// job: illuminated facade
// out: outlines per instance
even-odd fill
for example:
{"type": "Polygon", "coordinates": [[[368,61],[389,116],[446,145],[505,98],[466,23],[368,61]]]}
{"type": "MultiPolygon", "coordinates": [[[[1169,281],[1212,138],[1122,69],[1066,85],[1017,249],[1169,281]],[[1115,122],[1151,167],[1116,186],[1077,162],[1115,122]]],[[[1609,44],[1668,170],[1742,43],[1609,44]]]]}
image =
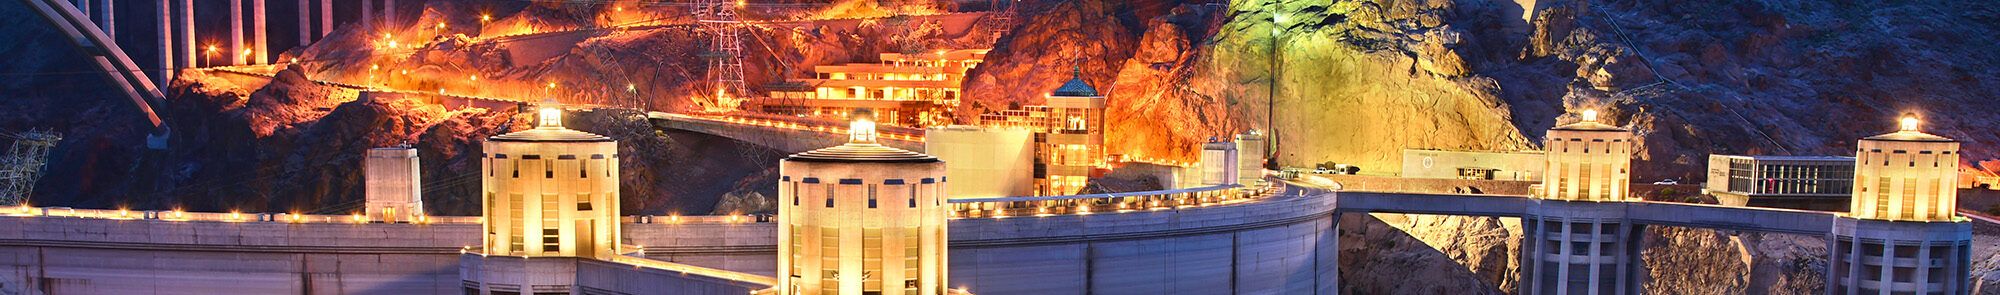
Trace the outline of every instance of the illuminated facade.
{"type": "Polygon", "coordinates": [[[972,126],[950,126],[927,128],[925,135],[925,152],[951,164],[945,174],[954,181],[947,191],[947,199],[1033,196],[1036,185],[1033,176],[1035,153],[1033,145],[1033,134],[1026,130],[1013,128],[987,128],[972,126]]]}
{"type": "Polygon", "coordinates": [[[1239,152],[1235,142],[1231,141],[1213,141],[1204,144],[1199,159],[1200,184],[1204,186],[1239,184],[1240,176],[1239,152]]]}
{"type": "Polygon", "coordinates": [[[1550,167],[1549,158],[1545,153],[1537,151],[1465,151],[1422,149],[1403,149],[1401,177],[1410,178],[1492,180],[1539,181],[1546,172],[1542,170],[1550,167]]]}
{"type": "Polygon", "coordinates": [[[883,122],[908,126],[932,126],[950,122],[944,116],[960,102],[960,91],[966,72],[982,63],[989,49],[962,49],[913,54],[895,53],[880,53],[880,63],[856,63],[815,66],[816,78],[797,80],[773,87],[769,98],[752,99],[751,108],[762,112],[782,114],[828,117],[847,117],[849,110],[864,108],[873,110],[873,115],[883,122]]]}
{"type": "Polygon", "coordinates": [[[1541,189],[1535,192],[1537,201],[1524,212],[1521,222],[1523,237],[1518,258],[1522,276],[1516,294],[1641,294],[1643,268],[1640,250],[1643,226],[1629,221],[1624,206],[1614,206],[1613,202],[1638,201],[1628,195],[1629,173],[1632,135],[1625,129],[1597,122],[1597,114],[1593,109],[1581,113],[1582,121],[1553,128],[1547,133],[1547,165],[1541,189]]]}
{"type": "Polygon", "coordinates": [[[1856,152],[1853,188],[1854,196],[1849,204],[1854,218],[1902,221],[1948,221],[1955,217],[1956,192],[1959,158],[1957,141],[1919,131],[1915,117],[1905,118],[1900,131],[1861,139],[1856,152]]]}
{"type": "Polygon", "coordinates": [[[1710,155],[1705,189],[1724,205],[1772,207],[1814,210],[1846,211],[1854,184],[1855,159],[1851,157],[1827,156],[1766,156],[1710,155]]]}
{"type": "Polygon", "coordinates": [[[365,176],[365,213],[369,219],[384,222],[406,222],[415,221],[424,214],[421,195],[420,166],[416,150],[408,147],[391,147],[368,149],[364,162],[365,176]]]}
{"type": "Polygon", "coordinates": [[[1861,139],[1857,144],[1850,214],[1835,220],[1831,236],[1828,269],[1829,283],[1827,294],[1966,294],[1970,292],[1968,274],[1972,241],[1969,223],[1956,216],[1956,182],[1959,143],[1951,139],[1922,132],[1919,128],[1920,121],[1913,114],[1902,117],[1900,131],[1861,139]]]}
{"type": "Polygon", "coordinates": [[[1263,183],[1264,165],[1267,158],[1267,145],[1264,135],[1260,132],[1254,129],[1242,134],[1237,135],[1235,140],[1237,147],[1239,171],[1237,175],[1239,178],[1238,182],[1245,185],[1263,183]]]}
{"type": "Polygon", "coordinates": [[[946,250],[945,164],[934,156],[878,145],[873,122],[865,118],[854,121],[848,144],[795,154],[781,162],[778,259],[779,294],[943,294],[947,291],[946,250]]]}
{"type": "Polygon", "coordinates": [[[604,136],[568,129],[562,126],[560,109],[545,108],[540,111],[537,128],[490,137],[482,145],[483,203],[485,253],[492,255],[598,257],[616,255],[621,233],[619,229],[619,194],[617,142],[604,136]]]}
{"type": "Polygon", "coordinates": [[[1582,121],[1553,128],[1547,132],[1545,146],[1547,158],[1546,175],[1536,197],[1547,199],[1573,201],[1621,201],[1636,200],[1629,193],[1631,155],[1633,151],[1632,135],[1627,129],[1598,122],[1596,110],[1587,110],[1582,113],[1582,121]]]}
{"type": "Polygon", "coordinates": [[[1044,106],[1030,106],[1020,110],[1010,110],[981,116],[980,124],[988,127],[1023,128],[1035,132],[1036,152],[1036,166],[1034,177],[1037,181],[1037,195],[1071,195],[1081,191],[1089,179],[1099,175],[1097,168],[1104,163],[1104,97],[1080,77],[1080,71],[1073,78],[1048,95],[1044,106]]]}

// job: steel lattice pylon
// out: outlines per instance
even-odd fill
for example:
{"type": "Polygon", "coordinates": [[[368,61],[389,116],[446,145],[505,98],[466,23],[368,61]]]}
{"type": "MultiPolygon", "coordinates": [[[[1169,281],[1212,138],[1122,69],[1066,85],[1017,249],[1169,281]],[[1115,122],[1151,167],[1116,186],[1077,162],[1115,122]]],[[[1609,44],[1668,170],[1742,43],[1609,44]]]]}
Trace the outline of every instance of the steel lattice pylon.
{"type": "Polygon", "coordinates": [[[740,38],[742,22],[737,15],[738,2],[726,0],[701,0],[697,20],[711,31],[713,37],[710,51],[702,55],[708,59],[707,80],[712,84],[708,91],[712,91],[711,99],[703,106],[709,111],[725,111],[735,109],[742,99],[750,96],[744,81],[743,64],[743,48],[740,38]]]}
{"type": "Polygon", "coordinates": [[[997,44],[998,40],[1006,33],[1010,31],[1013,23],[1012,19],[1015,12],[1015,0],[992,0],[989,5],[994,14],[992,18],[993,26],[990,27],[991,31],[992,41],[997,44]],[[1004,7],[1001,6],[1005,3],[1004,7]]]}
{"type": "Polygon", "coordinates": [[[48,152],[61,138],[59,134],[49,130],[32,130],[8,136],[15,139],[4,158],[0,158],[0,205],[12,206],[25,203],[35,184],[39,180],[42,169],[45,165],[48,152]]]}

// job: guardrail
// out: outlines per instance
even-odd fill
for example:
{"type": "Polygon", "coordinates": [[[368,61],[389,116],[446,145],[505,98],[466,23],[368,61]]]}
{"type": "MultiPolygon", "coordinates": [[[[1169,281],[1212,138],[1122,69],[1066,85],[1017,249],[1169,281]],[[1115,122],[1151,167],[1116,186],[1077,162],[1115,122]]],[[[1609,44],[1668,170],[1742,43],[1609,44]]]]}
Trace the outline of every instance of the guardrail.
{"type": "Polygon", "coordinates": [[[360,214],[344,215],[326,215],[283,213],[239,212],[191,212],[176,210],[85,209],[80,209],[65,207],[41,207],[20,206],[5,210],[0,210],[0,216],[21,217],[54,217],[129,220],[153,220],[183,222],[267,222],[290,223],[378,223],[445,224],[478,224],[483,222],[483,218],[476,216],[442,216],[412,215],[393,221],[378,220],[372,216],[360,214]]]}
{"type": "Polygon", "coordinates": [[[1269,196],[1278,188],[1278,182],[1269,182],[1264,186],[1247,189],[1241,185],[1233,184],[1172,190],[1058,196],[1036,196],[956,199],[949,200],[949,218],[1001,218],[1021,216],[1081,215],[1086,214],[1179,209],[1236,203],[1269,196]]]}

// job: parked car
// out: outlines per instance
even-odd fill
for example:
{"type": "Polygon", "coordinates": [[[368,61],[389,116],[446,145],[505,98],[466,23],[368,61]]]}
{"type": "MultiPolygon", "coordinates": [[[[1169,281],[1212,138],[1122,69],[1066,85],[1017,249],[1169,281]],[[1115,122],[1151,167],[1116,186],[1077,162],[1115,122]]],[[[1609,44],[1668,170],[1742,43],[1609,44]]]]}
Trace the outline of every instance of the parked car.
{"type": "Polygon", "coordinates": [[[1664,180],[1659,181],[1652,183],[1655,185],[1678,185],[1679,183],[1674,179],[1666,179],[1664,180]]]}

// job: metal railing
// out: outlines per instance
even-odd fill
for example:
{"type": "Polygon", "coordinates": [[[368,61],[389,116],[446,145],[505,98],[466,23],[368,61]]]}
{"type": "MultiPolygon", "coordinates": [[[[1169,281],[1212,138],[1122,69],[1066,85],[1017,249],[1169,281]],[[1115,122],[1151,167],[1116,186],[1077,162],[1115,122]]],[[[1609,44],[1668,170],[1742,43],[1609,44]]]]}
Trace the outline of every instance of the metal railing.
{"type": "MultiPolygon", "coordinates": [[[[124,220],[153,220],[183,222],[265,222],[288,223],[352,223],[356,224],[382,222],[371,216],[362,214],[342,215],[242,212],[190,212],[174,210],[83,209],[64,207],[41,207],[20,206],[11,208],[0,209],[0,216],[23,217],[55,217],[124,220]]],[[[476,216],[442,216],[412,215],[391,223],[430,224],[480,224],[484,218],[476,216]]]]}
{"type": "Polygon", "coordinates": [[[1020,216],[1082,215],[1087,214],[1179,209],[1237,203],[1269,196],[1277,190],[1278,185],[1275,181],[1258,187],[1246,187],[1236,184],[1181,189],[1135,192],[1056,196],[1036,196],[954,199],[949,201],[949,218],[1002,218],[1020,216]]]}

